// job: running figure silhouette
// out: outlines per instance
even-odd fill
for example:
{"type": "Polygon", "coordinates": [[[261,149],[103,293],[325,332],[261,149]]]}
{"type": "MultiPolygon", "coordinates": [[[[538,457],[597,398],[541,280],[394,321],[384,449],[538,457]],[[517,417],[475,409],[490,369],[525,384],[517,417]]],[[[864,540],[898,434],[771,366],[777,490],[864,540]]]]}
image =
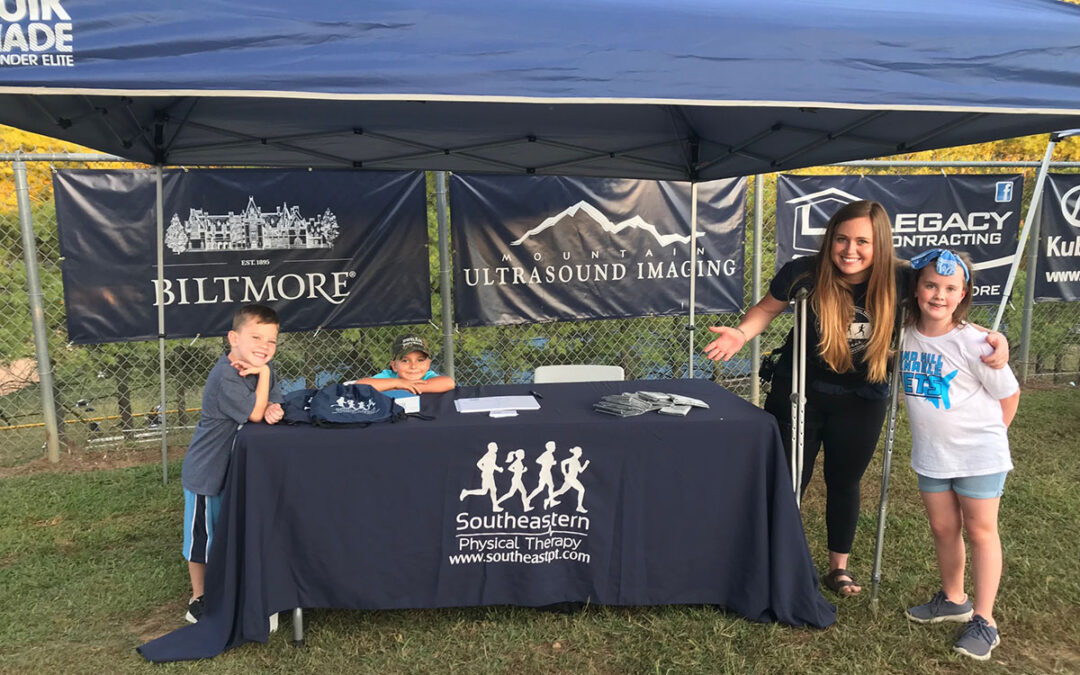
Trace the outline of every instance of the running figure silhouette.
{"type": "Polygon", "coordinates": [[[585,489],[578,479],[578,475],[586,469],[590,463],[587,459],[583,464],[579,461],[583,450],[579,447],[574,447],[570,449],[572,457],[562,461],[560,467],[564,477],[564,482],[561,488],[554,493],[549,501],[558,504],[554,499],[572,489],[576,490],[578,494],[578,503],[576,510],[580,513],[587,513],[587,509],[583,508],[583,501],[585,489]]]}
{"type": "Polygon", "coordinates": [[[558,504],[560,502],[554,500],[555,487],[552,475],[552,469],[557,462],[554,458],[554,454],[556,447],[554,441],[548,441],[545,445],[545,451],[537,458],[536,463],[540,465],[538,485],[528,496],[527,501],[531,503],[534,497],[541,493],[546,487],[548,494],[543,505],[545,509],[558,504]]]}
{"type": "Polygon", "coordinates": [[[476,464],[481,474],[481,488],[472,490],[464,489],[460,492],[459,501],[464,501],[465,497],[472,495],[481,496],[485,494],[490,494],[493,512],[500,512],[504,509],[498,505],[494,473],[503,471],[502,467],[498,466],[497,459],[498,447],[496,443],[492,442],[487,445],[487,451],[476,464]]]}
{"type": "Polygon", "coordinates": [[[511,497],[516,493],[520,493],[524,512],[532,511],[526,489],[522,481],[522,476],[527,470],[522,461],[525,456],[525,452],[522,448],[509,453],[505,461],[510,464],[509,470],[512,475],[510,490],[497,500],[498,505],[511,497]]]}

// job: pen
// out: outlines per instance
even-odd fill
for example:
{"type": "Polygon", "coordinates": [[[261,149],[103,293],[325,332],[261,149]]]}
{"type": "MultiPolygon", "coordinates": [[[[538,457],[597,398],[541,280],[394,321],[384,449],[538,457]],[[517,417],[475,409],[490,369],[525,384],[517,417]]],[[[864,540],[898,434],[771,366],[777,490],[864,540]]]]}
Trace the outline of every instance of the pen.
{"type": "Polygon", "coordinates": [[[536,398],[541,400],[544,398],[541,394],[534,390],[531,390],[528,392],[536,398]]]}

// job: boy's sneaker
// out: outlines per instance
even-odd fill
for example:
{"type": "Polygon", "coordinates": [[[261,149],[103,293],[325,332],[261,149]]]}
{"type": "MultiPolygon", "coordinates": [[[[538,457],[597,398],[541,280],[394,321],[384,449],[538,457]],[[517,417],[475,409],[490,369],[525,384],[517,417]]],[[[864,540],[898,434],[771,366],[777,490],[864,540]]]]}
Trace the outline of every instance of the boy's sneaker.
{"type": "Polygon", "coordinates": [[[947,621],[958,622],[965,622],[970,621],[974,613],[970,598],[959,604],[949,601],[943,590],[939,591],[927,603],[907,609],[905,613],[910,620],[918,623],[929,624],[947,621]]]}
{"type": "Polygon", "coordinates": [[[998,630],[992,626],[980,615],[975,616],[968,622],[953,647],[954,651],[982,662],[990,659],[992,649],[1000,643],[1000,636],[998,630]]]}
{"type": "Polygon", "coordinates": [[[198,596],[200,597],[189,600],[187,612],[184,618],[190,623],[197,623],[202,617],[204,610],[204,596],[198,596]]]}

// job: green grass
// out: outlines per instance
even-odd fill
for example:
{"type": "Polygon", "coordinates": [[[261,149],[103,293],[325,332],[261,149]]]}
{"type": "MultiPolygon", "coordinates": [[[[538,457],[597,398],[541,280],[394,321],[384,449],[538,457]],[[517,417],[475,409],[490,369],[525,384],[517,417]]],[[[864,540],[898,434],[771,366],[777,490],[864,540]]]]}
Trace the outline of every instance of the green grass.
{"type": "MultiPolygon", "coordinates": [[[[1080,391],[1068,389],[1025,393],[1011,436],[1016,469],[1007,483],[1000,514],[1006,567],[996,610],[1003,641],[988,664],[978,664],[949,654],[954,627],[910,625],[902,616],[903,607],[926,599],[938,586],[931,539],[908,462],[906,421],[901,420],[895,457],[879,612],[872,612],[868,590],[881,463],[873,464],[864,482],[864,506],[851,565],[868,586],[861,597],[840,601],[837,624],[824,632],[758,624],[705,607],[588,608],[580,614],[562,615],[515,608],[367,612],[312,610],[305,613],[308,643],[302,650],[289,646],[287,620],[268,645],[248,644],[209,661],[155,666],[145,663],[133,649],[144,641],[180,626],[187,589],[186,567],[179,555],[181,504],[178,463],[170,466],[171,485],[160,485],[160,465],[81,473],[54,472],[0,479],[0,594],[5,609],[0,627],[0,672],[64,673],[197,672],[515,673],[1080,673],[1080,478],[1080,391]]],[[[824,560],[824,516],[820,483],[814,482],[803,509],[812,552],[820,565],[824,560]]]]}

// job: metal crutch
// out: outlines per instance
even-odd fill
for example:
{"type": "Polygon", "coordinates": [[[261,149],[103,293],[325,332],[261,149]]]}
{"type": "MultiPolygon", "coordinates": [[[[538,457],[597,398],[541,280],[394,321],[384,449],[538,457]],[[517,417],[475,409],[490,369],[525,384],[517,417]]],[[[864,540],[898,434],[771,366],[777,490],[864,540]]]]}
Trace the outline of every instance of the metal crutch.
{"type": "Polygon", "coordinates": [[[890,386],[890,408],[888,418],[883,463],[875,549],[872,573],[871,610],[876,613],[878,606],[878,593],[881,577],[881,569],[889,487],[898,411],[898,405],[901,376],[902,350],[904,326],[904,314],[902,310],[899,325],[896,332],[897,339],[892,372],[889,382],[890,386]]]}
{"type": "Polygon", "coordinates": [[[808,295],[807,289],[801,287],[796,293],[794,301],[794,316],[792,354],[792,391],[790,396],[791,406],[791,463],[792,481],[797,507],[801,508],[801,478],[803,470],[804,458],[805,397],[806,349],[806,306],[808,295]]]}

